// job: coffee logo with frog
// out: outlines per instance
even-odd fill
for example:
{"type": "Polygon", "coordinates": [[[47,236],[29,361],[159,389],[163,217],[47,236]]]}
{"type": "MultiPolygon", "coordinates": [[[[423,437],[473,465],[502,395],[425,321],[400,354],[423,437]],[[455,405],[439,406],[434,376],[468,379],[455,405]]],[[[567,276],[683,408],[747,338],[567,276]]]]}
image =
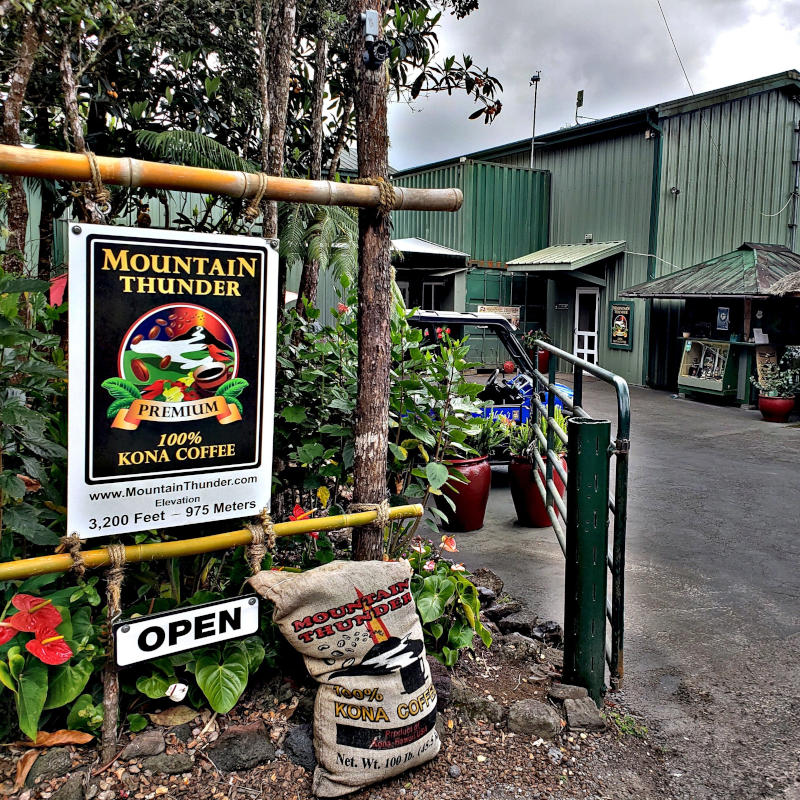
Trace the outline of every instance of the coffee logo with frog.
{"type": "Polygon", "coordinates": [[[209,309],[194,304],[171,304],[151,309],[132,324],[124,336],[118,352],[117,364],[118,376],[105,379],[101,385],[112,398],[107,413],[113,428],[135,430],[142,420],[170,423],[216,417],[221,425],[241,420],[243,409],[239,396],[248,386],[248,381],[238,377],[239,352],[236,339],[229,325],[219,316],[209,309]]]}

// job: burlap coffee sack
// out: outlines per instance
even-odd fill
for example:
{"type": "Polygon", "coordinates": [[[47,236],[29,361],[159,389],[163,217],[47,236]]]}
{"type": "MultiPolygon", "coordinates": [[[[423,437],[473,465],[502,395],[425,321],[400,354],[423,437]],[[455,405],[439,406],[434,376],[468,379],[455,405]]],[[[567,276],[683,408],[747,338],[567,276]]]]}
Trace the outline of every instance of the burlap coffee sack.
{"type": "Polygon", "coordinates": [[[440,743],[436,730],[436,696],[427,662],[422,631],[410,589],[411,567],[397,562],[357,562],[337,561],[303,573],[264,571],[249,580],[255,589],[274,603],[274,620],[290,643],[302,654],[310,674],[319,682],[314,715],[314,741],[318,765],[314,773],[313,790],[318,796],[335,798],[429,761],[438,753],[440,743]]]}

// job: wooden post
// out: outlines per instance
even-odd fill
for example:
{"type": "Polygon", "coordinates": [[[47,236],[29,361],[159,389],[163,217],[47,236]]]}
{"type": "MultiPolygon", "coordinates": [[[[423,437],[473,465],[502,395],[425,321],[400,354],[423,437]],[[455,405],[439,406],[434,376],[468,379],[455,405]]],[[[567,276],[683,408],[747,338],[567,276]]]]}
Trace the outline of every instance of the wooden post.
{"type": "MultiPolygon", "coordinates": [[[[358,504],[380,503],[388,497],[386,481],[389,397],[391,279],[389,214],[375,208],[360,210],[359,217],[358,339],[358,384],[356,408],[354,459],[354,502],[358,504]]],[[[364,42],[361,13],[373,8],[383,17],[383,4],[374,0],[351,0],[348,7],[352,30],[351,53],[355,84],[355,100],[359,173],[362,178],[388,178],[387,86],[385,64],[376,70],[367,69],[363,61],[364,42]]],[[[354,560],[380,560],[383,554],[383,529],[373,525],[354,530],[352,546],[354,560]]]]}
{"type": "Polygon", "coordinates": [[[752,309],[752,298],[744,298],[744,316],[743,339],[745,342],[749,341],[751,333],[752,309]]]}

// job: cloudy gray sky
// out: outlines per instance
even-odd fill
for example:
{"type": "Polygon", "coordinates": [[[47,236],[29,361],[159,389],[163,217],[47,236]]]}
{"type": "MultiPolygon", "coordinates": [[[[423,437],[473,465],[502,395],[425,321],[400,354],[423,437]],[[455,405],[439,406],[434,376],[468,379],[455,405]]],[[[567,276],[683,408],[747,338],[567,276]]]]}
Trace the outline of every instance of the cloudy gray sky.
{"type": "MultiPolygon", "coordinates": [[[[503,111],[492,125],[466,119],[476,107],[465,95],[420,97],[415,103],[390,105],[391,164],[401,169],[524,138],[530,136],[533,92],[528,82],[533,71],[541,70],[537,115],[537,134],[556,130],[574,122],[576,91],[585,89],[583,115],[600,118],[690,94],[655,0],[483,0],[478,11],[463,20],[443,17],[440,38],[442,53],[470,53],[479,65],[485,65],[503,83],[503,111]]],[[[800,66],[800,0],[661,0],[694,91],[698,93],[800,66]]]]}

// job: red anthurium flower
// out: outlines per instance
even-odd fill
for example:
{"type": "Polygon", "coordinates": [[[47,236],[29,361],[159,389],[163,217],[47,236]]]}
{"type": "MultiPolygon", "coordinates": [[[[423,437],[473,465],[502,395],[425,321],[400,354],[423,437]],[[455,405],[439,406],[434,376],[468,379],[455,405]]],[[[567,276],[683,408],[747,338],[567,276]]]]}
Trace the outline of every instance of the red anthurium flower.
{"type": "Polygon", "coordinates": [[[73,653],[63,636],[58,634],[55,630],[40,629],[33,640],[26,643],[27,650],[45,664],[52,665],[62,665],[71,658],[73,653]]]}
{"type": "Polygon", "coordinates": [[[337,310],[340,314],[343,313],[349,312],[349,307],[343,303],[339,302],[337,306],[337,310]]]}
{"type": "Polygon", "coordinates": [[[8,623],[4,622],[0,622],[0,646],[11,640],[18,632],[17,629],[8,623]]]}
{"type": "Polygon", "coordinates": [[[456,542],[454,537],[450,536],[443,535],[442,538],[441,549],[450,552],[457,552],[456,542]]]}
{"type": "Polygon", "coordinates": [[[435,562],[431,559],[430,559],[423,565],[423,569],[427,571],[432,571],[434,570],[436,566],[435,562]]]}
{"type": "MultiPolygon", "coordinates": [[[[304,511],[302,507],[298,504],[294,507],[293,512],[289,517],[290,521],[297,521],[309,518],[313,514],[316,509],[312,509],[308,511],[304,511]]],[[[319,532],[313,531],[308,534],[314,539],[319,539],[319,532]]]]}
{"type": "Polygon", "coordinates": [[[459,563],[455,564],[451,564],[451,570],[454,571],[460,572],[461,571],[465,571],[465,567],[463,563],[459,563]]]}
{"type": "Polygon", "coordinates": [[[8,623],[18,631],[33,632],[40,628],[55,629],[62,621],[62,615],[56,608],[51,605],[51,601],[24,594],[17,594],[12,599],[12,605],[20,611],[7,619],[8,623]]]}

